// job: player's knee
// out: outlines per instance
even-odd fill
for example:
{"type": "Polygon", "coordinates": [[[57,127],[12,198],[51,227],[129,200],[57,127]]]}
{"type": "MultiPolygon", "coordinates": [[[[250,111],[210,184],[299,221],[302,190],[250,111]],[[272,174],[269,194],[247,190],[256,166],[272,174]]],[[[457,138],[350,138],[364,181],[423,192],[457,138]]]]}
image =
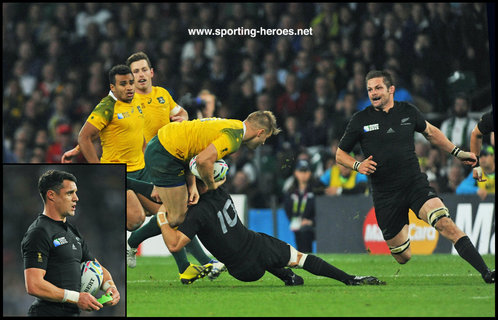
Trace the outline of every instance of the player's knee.
{"type": "Polygon", "coordinates": [[[179,226],[184,220],[185,219],[185,215],[170,215],[168,212],[168,220],[169,224],[172,228],[175,227],[179,226]]]}
{"type": "Polygon", "coordinates": [[[140,221],[142,222],[136,221],[132,221],[128,220],[127,223],[127,230],[129,231],[133,231],[139,228],[142,224],[144,220],[140,221]]]}
{"type": "Polygon", "coordinates": [[[410,241],[410,239],[407,239],[404,243],[398,246],[389,248],[392,255],[399,264],[404,264],[408,262],[411,258],[410,241]]]}
{"type": "Polygon", "coordinates": [[[127,215],[127,228],[130,232],[137,229],[142,225],[145,220],[145,212],[142,210],[128,210],[127,215]]]}
{"type": "Polygon", "coordinates": [[[435,228],[439,231],[439,228],[447,226],[448,222],[452,222],[450,218],[449,210],[445,207],[441,207],[436,209],[435,209],[427,213],[427,221],[431,226],[435,228]],[[449,219],[444,219],[447,218],[449,219]]]}

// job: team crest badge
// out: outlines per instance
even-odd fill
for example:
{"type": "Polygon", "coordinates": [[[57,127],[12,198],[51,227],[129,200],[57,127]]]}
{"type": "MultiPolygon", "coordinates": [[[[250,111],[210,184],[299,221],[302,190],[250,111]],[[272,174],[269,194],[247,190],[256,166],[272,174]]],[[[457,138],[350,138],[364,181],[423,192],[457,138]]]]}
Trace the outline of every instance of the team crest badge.
{"type": "Polygon", "coordinates": [[[158,97],[157,99],[160,104],[164,104],[165,102],[164,98],[162,97],[158,97]]]}

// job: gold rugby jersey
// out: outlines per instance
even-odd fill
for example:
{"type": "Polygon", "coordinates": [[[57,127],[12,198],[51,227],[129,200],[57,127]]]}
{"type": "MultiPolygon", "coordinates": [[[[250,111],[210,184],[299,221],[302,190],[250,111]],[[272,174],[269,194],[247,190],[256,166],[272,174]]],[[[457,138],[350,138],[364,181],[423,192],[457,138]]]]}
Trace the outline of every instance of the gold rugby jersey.
{"type": "Polygon", "coordinates": [[[170,154],[183,161],[188,161],[194,156],[198,154],[206,148],[209,144],[213,143],[216,148],[218,154],[217,159],[220,159],[238,150],[242,142],[244,131],[244,125],[242,121],[234,119],[206,118],[204,119],[198,119],[190,121],[177,122],[173,122],[161,128],[158,132],[158,139],[163,146],[170,154]]]}
{"type": "Polygon", "coordinates": [[[86,120],[100,130],[99,134],[103,151],[101,159],[101,163],[126,163],[128,172],[139,170],[145,167],[143,151],[144,137],[143,133],[144,125],[144,117],[140,102],[136,95],[130,104],[116,99],[111,91],[108,96],[102,99],[86,120]]]}
{"type": "Polygon", "coordinates": [[[172,111],[177,105],[167,90],[161,87],[157,87],[153,86],[151,93],[143,95],[141,94],[135,94],[140,100],[145,119],[144,130],[144,136],[147,143],[157,134],[158,130],[165,125],[170,123],[170,116],[172,111]]]}

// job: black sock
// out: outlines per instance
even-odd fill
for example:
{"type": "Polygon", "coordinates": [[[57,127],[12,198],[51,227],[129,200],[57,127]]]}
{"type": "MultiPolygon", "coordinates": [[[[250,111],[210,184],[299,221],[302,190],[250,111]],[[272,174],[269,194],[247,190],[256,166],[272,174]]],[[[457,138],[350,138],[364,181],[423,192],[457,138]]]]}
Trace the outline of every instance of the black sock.
{"type": "Polygon", "coordinates": [[[331,278],[344,282],[355,277],[350,275],[328,263],[322,259],[314,255],[308,254],[308,255],[302,268],[313,274],[321,276],[325,276],[331,278]]]}
{"type": "Polygon", "coordinates": [[[161,235],[161,231],[157,223],[155,214],[148,222],[138,229],[132,232],[128,240],[128,244],[133,248],[137,248],[141,242],[147,239],[157,235],[161,235]]]}
{"type": "Polygon", "coordinates": [[[459,255],[476,269],[481,275],[485,273],[488,268],[482,257],[477,250],[470,240],[468,236],[463,236],[456,242],[454,246],[459,255]]]}
{"type": "Polygon", "coordinates": [[[212,259],[208,257],[205,252],[201,246],[197,236],[195,236],[185,247],[188,251],[188,252],[194,256],[199,263],[203,265],[209,263],[212,259]]]}
{"type": "Polygon", "coordinates": [[[127,177],[127,186],[126,184],[127,189],[133,190],[136,194],[141,194],[150,200],[155,202],[156,201],[152,198],[150,196],[152,192],[154,185],[151,183],[139,180],[134,179],[129,177],[127,177]]]}

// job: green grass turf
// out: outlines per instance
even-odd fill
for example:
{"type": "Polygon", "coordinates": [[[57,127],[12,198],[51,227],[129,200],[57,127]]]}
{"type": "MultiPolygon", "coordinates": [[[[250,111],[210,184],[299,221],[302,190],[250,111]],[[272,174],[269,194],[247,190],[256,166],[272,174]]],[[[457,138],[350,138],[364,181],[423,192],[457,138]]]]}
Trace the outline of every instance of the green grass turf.
{"type": "MultiPolygon", "coordinates": [[[[298,317],[327,316],[424,317],[430,316],[455,317],[495,317],[495,284],[485,284],[480,275],[466,262],[458,256],[438,254],[423,256],[413,256],[410,262],[405,265],[398,265],[391,256],[378,256],[363,254],[316,254],[323,259],[348,273],[356,275],[373,275],[388,283],[384,286],[346,286],[337,280],[316,276],[302,269],[294,270],[304,278],[304,286],[286,287],[282,281],[267,272],[264,277],[257,281],[248,283],[239,281],[224,272],[217,280],[201,279],[189,285],[180,284],[177,267],[172,257],[138,257],[136,269],[127,269],[127,313],[128,317],[149,316],[199,316],[203,317],[290,316],[298,317]]],[[[495,255],[488,255],[483,257],[490,268],[495,268],[495,255]]],[[[190,262],[196,262],[194,258],[189,255],[190,262]]]]}

